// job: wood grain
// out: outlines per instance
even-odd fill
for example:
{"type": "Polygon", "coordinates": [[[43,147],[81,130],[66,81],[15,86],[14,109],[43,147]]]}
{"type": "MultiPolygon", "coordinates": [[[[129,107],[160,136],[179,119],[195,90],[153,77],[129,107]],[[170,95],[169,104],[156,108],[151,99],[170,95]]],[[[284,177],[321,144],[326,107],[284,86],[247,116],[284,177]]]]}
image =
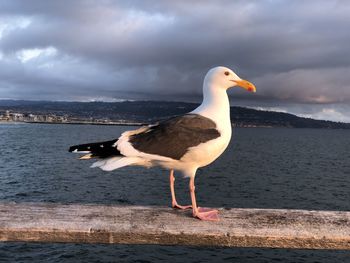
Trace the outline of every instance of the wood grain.
{"type": "Polygon", "coordinates": [[[0,203],[0,241],[51,242],[138,244],[184,245],[199,246],[246,247],[322,249],[350,249],[350,212],[338,211],[316,211],[277,209],[220,209],[220,222],[204,222],[191,217],[191,211],[180,211],[165,207],[121,206],[68,204],[70,205],[46,203],[0,203]]]}

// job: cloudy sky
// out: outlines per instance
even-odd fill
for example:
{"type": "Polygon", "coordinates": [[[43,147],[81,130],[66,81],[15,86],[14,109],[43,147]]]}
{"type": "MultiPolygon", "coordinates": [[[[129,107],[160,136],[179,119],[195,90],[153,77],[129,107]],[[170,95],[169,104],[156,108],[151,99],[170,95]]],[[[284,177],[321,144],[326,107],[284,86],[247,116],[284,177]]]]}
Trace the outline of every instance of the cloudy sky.
{"type": "Polygon", "coordinates": [[[197,101],[201,99],[202,80],[207,70],[214,66],[222,65],[230,67],[241,77],[253,82],[257,88],[257,94],[251,95],[235,88],[229,92],[232,104],[257,108],[284,111],[315,118],[350,122],[350,1],[343,0],[291,1],[284,0],[188,1],[137,1],[81,0],[33,1],[0,0],[0,98],[43,100],[73,100],[86,101],[95,100],[116,101],[122,99],[197,101]]]}

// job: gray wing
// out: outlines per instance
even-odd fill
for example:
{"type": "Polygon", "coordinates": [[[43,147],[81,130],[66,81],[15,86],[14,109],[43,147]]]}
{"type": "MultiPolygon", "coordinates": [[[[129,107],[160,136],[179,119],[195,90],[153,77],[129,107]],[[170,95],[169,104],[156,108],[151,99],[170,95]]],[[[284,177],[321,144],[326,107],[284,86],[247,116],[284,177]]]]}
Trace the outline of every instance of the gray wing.
{"type": "Polygon", "coordinates": [[[155,154],[168,157],[179,160],[187,152],[189,148],[214,139],[219,137],[221,133],[216,129],[216,125],[212,120],[197,114],[187,114],[182,116],[172,118],[150,127],[142,133],[135,134],[130,136],[129,141],[136,150],[150,154],[155,154]]]}

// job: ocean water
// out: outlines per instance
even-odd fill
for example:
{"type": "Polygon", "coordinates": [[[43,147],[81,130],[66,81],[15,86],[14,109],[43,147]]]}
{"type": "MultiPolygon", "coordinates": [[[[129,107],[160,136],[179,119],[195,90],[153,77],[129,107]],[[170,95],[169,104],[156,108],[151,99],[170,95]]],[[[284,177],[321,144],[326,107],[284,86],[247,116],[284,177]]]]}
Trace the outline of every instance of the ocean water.
{"type": "MultiPolygon", "coordinates": [[[[282,208],[324,210],[350,210],[350,131],[341,130],[269,128],[235,128],[231,143],[226,151],[219,159],[209,166],[199,170],[196,179],[196,188],[198,201],[201,206],[218,207],[282,208]]],[[[79,203],[147,205],[170,205],[170,196],[168,184],[168,172],[160,168],[149,169],[130,167],[111,172],[104,172],[98,169],[89,169],[90,161],[78,161],[75,155],[67,152],[68,147],[74,144],[113,139],[123,131],[133,127],[81,125],[9,124],[0,124],[0,201],[79,203]]],[[[142,245],[43,244],[37,243],[0,243],[0,262],[350,262],[350,251],[237,248],[221,248],[142,245]]],[[[178,174],[176,186],[179,203],[185,204],[190,201],[187,187],[188,181],[178,174]]]]}

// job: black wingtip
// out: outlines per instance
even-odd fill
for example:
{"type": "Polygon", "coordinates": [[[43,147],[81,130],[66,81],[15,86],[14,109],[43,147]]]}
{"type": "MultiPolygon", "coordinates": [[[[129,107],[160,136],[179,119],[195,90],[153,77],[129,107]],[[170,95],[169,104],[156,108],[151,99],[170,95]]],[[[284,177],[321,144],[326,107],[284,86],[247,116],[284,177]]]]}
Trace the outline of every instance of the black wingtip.
{"type": "Polygon", "coordinates": [[[119,151],[115,146],[115,144],[117,140],[115,138],[115,140],[100,142],[84,144],[71,146],[68,151],[70,152],[85,153],[90,153],[97,157],[104,158],[106,158],[110,156],[119,156],[121,155],[119,151]]]}
{"type": "Polygon", "coordinates": [[[76,146],[70,146],[69,150],[67,151],[72,152],[73,152],[73,151],[78,149],[78,147],[76,146]]]}
{"type": "Polygon", "coordinates": [[[78,152],[85,151],[83,152],[89,151],[90,153],[91,144],[85,144],[81,145],[78,145],[70,146],[69,150],[67,151],[72,152],[78,152]]]}

